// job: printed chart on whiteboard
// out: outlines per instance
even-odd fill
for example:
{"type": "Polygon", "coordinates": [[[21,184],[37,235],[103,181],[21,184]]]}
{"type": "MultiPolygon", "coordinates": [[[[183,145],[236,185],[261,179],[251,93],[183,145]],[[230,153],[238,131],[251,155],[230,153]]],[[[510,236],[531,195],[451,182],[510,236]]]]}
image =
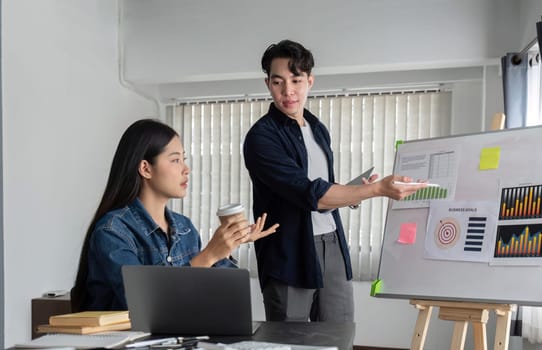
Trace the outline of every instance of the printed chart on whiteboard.
{"type": "Polygon", "coordinates": [[[500,207],[499,206],[498,225],[496,231],[492,264],[499,264],[542,265],[542,214],[541,210],[542,190],[542,185],[535,182],[526,184],[507,184],[501,188],[500,207]]]}
{"type": "Polygon", "coordinates": [[[410,177],[415,180],[426,180],[431,183],[438,184],[438,187],[426,187],[401,200],[393,202],[392,209],[416,208],[428,207],[432,201],[445,200],[449,200],[455,198],[455,188],[457,181],[458,153],[456,150],[450,149],[437,152],[404,154],[401,154],[398,161],[398,167],[395,172],[397,174],[410,177]]]}
{"type": "Polygon", "coordinates": [[[488,262],[491,257],[494,240],[494,235],[497,219],[495,203],[490,201],[463,201],[445,202],[433,201],[430,206],[425,244],[425,257],[433,259],[463,261],[488,262]]]}

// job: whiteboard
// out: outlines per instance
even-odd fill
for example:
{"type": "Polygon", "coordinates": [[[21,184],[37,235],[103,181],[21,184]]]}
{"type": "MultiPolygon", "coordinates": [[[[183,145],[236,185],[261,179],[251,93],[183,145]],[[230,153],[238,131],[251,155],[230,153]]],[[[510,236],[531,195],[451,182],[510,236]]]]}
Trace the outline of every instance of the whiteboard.
{"type": "Polygon", "coordinates": [[[540,249],[542,237],[541,199],[542,195],[542,126],[405,142],[397,147],[394,174],[407,175],[417,179],[427,179],[441,187],[427,188],[406,199],[399,201],[389,200],[378,275],[380,282],[378,297],[508,303],[527,305],[542,305],[542,257],[540,249]]]}

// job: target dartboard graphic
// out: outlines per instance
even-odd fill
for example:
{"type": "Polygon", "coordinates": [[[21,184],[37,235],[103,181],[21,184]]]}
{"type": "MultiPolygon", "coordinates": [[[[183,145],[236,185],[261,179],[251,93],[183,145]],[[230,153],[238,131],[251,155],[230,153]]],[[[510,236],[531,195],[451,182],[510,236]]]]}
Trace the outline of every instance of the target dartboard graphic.
{"type": "Polygon", "coordinates": [[[460,235],[460,227],[458,223],[455,219],[451,218],[445,218],[440,220],[436,227],[435,236],[435,242],[440,248],[447,249],[452,247],[456,244],[459,239],[460,235]]]}

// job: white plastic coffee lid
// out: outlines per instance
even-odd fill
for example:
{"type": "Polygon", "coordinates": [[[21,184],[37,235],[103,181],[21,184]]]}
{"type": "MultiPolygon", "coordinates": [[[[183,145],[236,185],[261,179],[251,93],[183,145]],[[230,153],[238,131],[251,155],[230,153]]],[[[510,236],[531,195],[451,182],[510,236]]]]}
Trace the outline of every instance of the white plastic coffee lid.
{"type": "Polygon", "coordinates": [[[238,203],[230,203],[232,204],[227,204],[220,207],[217,211],[217,216],[227,216],[239,213],[243,211],[244,211],[244,207],[242,204],[238,203]]]}

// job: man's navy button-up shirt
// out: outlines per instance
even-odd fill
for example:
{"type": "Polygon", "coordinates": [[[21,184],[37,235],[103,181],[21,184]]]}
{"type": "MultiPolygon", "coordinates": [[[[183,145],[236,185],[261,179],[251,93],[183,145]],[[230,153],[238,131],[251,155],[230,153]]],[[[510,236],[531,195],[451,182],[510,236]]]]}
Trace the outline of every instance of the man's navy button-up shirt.
{"type": "MultiPolygon", "coordinates": [[[[244,159],[253,184],[253,213],[256,218],[267,212],[267,223],[280,223],[278,232],[254,242],[256,252],[260,282],[262,288],[270,277],[294,287],[307,288],[323,288],[322,275],[315,247],[311,211],[318,211],[318,203],[334,182],[333,157],[330,145],[330,136],[325,126],[309,110],[304,110],[304,117],[310,126],[316,141],[322,149],[327,159],[329,182],[322,179],[309,180],[307,151],[303,139],[301,130],[297,122],[284,114],[271,104],[268,112],[253,125],[247,134],[244,144],[244,159]]],[[[338,209],[334,209],[332,213],[336,226],[348,279],[352,278],[350,257],[338,209]]]]}

